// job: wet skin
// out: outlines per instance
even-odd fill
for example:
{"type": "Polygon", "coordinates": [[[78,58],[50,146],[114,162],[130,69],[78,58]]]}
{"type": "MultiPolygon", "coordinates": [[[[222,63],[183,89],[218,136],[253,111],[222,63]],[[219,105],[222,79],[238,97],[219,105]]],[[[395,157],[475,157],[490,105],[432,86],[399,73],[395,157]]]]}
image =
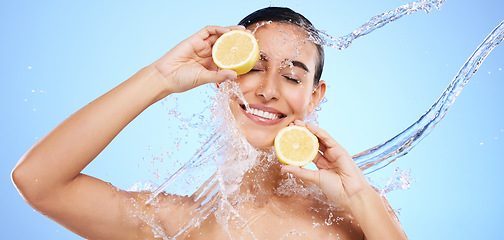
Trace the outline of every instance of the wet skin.
{"type": "MultiPolygon", "coordinates": [[[[305,41],[308,36],[298,27],[286,24],[273,23],[264,25],[255,31],[261,53],[261,58],[250,73],[239,76],[237,81],[250,108],[264,111],[260,113],[248,112],[239,100],[233,99],[230,104],[231,111],[248,142],[255,147],[262,148],[271,147],[277,132],[297,119],[303,119],[314,110],[322,98],[325,91],[325,84],[322,80],[318,86],[313,87],[313,79],[317,57],[316,47],[312,43],[305,41]]],[[[331,209],[327,204],[310,197],[293,195],[288,196],[275,194],[275,189],[281,186],[287,175],[280,172],[281,164],[278,162],[266,168],[258,166],[244,176],[239,194],[250,197],[255,200],[241,203],[235,207],[246,221],[230,221],[229,232],[233,238],[238,239],[266,239],[335,239],[363,239],[363,233],[357,224],[344,209],[331,209]]],[[[161,201],[168,206],[175,202],[182,203],[184,207],[171,210],[165,214],[157,214],[156,218],[159,223],[165,223],[167,233],[175,224],[180,230],[189,220],[172,216],[187,216],[190,210],[198,209],[201,205],[189,198],[168,195],[161,201]]],[[[228,239],[229,235],[225,232],[213,213],[198,227],[181,235],[189,239],[228,239]]],[[[148,212],[164,212],[162,205],[152,209],[148,212]]],[[[210,202],[220,201],[217,194],[210,202]]]]}
{"type": "Polygon", "coordinates": [[[315,45],[307,40],[308,36],[299,27],[287,24],[273,22],[260,27],[254,32],[258,41],[260,50],[260,59],[249,73],[239,76],[237,80],[245,99],[252,109],[260,110],[268,113],[265,117],[246,111],[243,103],[236,99],[230,103],[230,108],[238,124],[247,140],[252,146],[260,148],[272,146],[274,138],[280,130],[297,119],[302,120],[316,108],[325,93],[325,82],[321,81],[317,86],[313,86],[316,62],[318,57],[315,45]]]}
{"type": "MultiPolygon", "coordinates": [[[[237,80],[241,90],[252,111],[247,111],[243,103],[236,99],[230,102],[230,109],[248,142],[255,147],[262,148],[271,147],[277,132],[297,119],[302,120],[315,109],[325,93],[325,82],[321,81],[318,86],[313,86],[313,80],[317,58],[316,46],[306,40],[308,36],[297,26],[279,23],[271,23],[259,27],[255,32],[261,52],[261,58],[250,73],[239,76],[237,80]],[[258,110],[262,113],[253,112],[258,110]]],[[[280,164],[277,163],[267,168],[258,167],[246,174],[239,194],[251,197],[254,201],[240,203],[236,208],[246,221],[230,221],[229,233],[236,239],[263,239],[316,239],[363,239],[362,231],[346,210],[331,209],[326,204],[311,197],[291,196],[280,196],[275,192],[287,175],[280,172],[280,164]]],[[[230,237],[218,222],[215,215],[211,214],[200,226],[186,235],[187,239],[226,239],[230,237]]],[[[183,201],[190,206],[191,201],[183,201]]],[[[190,207],[195,210],[198,206],[190,207]]],[[[218,200],[217,196],[213,199],[218,200]]]]}
{"type": "MultiPolygon", "coordinates": [[[[240,215],[248,219],[246,224],[258,239],[277,239],[292,230],[303,231],[304,236],[292,235],[294,239],[309,238],[312,234],[321,240],[339,234],[340,239],[362,239],[364,231],[367,239],[406,239],[393,214],[389,214],[378,194],[372,189],[361,172],[346,151],[322,129],[299,121],[316,108],[324,94],[326,84],[321,82],[316,89],[312,88],[316,51],[312,44],[304,41],[307,36],[298,28],[291,25],[274,23],[260,28],[256,33],[262,53],[262,59],[251,72],[237,78],[236,73],[229,70],[218,70],[211,60],[211,47],[220,35],[233,29],[244,29],[238,26],[228,27],[208,26],[180,43],[155,62],[141,70],[127,80],[70,116],[27,151],[20,160],[12,172],[12,180],[23,197],[33,208],[70,230],[87,239],[155,239],[154,226],[168,236],[174,236],[194,217],[193,213],[203,203],[195,201],[192,197],[161,194],[154,205],[144,203],[150,196],[150,192],[129,192],[120,190],[101,180],[82,173],[83,169],[139,114],[154,103],[173,93],[180,93],[207,83],[219,83],[229,79],[236,79],[247,100],[255,110],[247,114],[239,101],[231,101],[230,106],[238,125],[249,142],[254,146],[260,148],[270,147],[277,132],[282,128],[295,121],[299,125],[306,125],[319,139],[321,152],[314,161],[320,171],[315,171],[277,164],[264,168],[259,167],[246,173],[242,182],[239,195],[252,195],[254,200],[237,206],[240,215]],[[289,195],[279,195],[275,191],[286,177],[288,172],[307,183],[316,183],[329,201],[340,204],[349,210],[356,219],[352,222],[346,211],[328,211],[327,205],[311,196],[289,195]],[[313,224],[329,218],[344,217],[340,224],[323,225],[313,228],[313,224]],[[311,211],[323,208],[327,211],[311,211]],[[358,221],[362,230],[356,225],[358,221]]],[[[185,233],[185,238],[226,239],[226,233],[212,214],[203,220],[200,227],[185,233]]],[[[243,225],[230,227],[231,236],[241,236],[243,225]]],[[[218,193],[212,201],[220,201],[218,193]]]]}

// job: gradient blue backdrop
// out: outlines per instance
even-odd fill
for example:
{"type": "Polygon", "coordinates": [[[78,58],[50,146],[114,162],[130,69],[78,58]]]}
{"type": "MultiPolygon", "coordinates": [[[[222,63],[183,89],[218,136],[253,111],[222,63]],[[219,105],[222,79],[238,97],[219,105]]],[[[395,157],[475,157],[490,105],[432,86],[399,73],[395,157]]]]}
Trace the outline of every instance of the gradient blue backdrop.
{"type": "MultiPolygon", "coordinates": [[[[1,77],[0,98],[1,122],[0,167],[1,207],[0,228],[4,239],[81,239],[35,211],[25,203],[11,183],[10,172],[18,160],[35,142],[68,116],[158,58],[176,44],[206,25],[233,25],[250,12],[269,5],[290,7],[304,14],[318,27],[337,37],[349,33],[373,16],[409,2],[396,0],[372,1],[247,1],[110,1],[20,1],[0,1],[0,71],[1,77]]],[[[472,52],[504,17],[504,0],[446,1],[440,10],[433,9],[430,13],[418,12],[405,17],[354,42],[348,49],[341,51],[327,48],[326,68],[323,77],[328,83],[327,103],[323,104],[319,120],[321,126],[327,130],[353,154],[389,139],[418,119],[440,95],[472,52]]],[[[402,210],[400,216],[404,229],[411,239],[502,239],[503,194],[501,188],[504,178],[501,173],[504,148],[504,94],[504,46],[498,46],[489,56],[469,83],[439,126],[406,156],[369,177],[373,179],[384,179],[390,176],[396,167],[411,171],[411,176],[416,179],[409,190],[396,191],[387,195],[393,207],[402,210]]],[[[131,123],[85,171],[125,189],[151,173],[137,166],[153,155],[148,146],[160,148],[174,138],[164,105],[156,104],[131,123]]],[[[204,100],[188,97],[196,109],[204,100]]]]}

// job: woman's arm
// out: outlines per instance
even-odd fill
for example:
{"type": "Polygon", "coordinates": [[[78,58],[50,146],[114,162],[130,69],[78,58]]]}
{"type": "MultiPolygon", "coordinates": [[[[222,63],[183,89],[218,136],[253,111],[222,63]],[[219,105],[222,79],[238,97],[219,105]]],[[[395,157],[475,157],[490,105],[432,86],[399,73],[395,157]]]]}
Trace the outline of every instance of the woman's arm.
{"type": "Polygon", "coordinates": [[[314,171],[293,166],[283,166],[282,171],[291,173],[296,176],[304,180],[317,184],[323,191],[330,200],[348,209],[359,224],[363,231],[366,239],[407,239],[407,238],[394,214],[389,213],[387,205],[382,198],[369,184],[361,171],[344,148],[340,145],[326,132],[310,123],[303,123],[302,121],[296,120],[295,124],[305,126],[319,138],[320,146],[320,150],[323,154],[318,154],[314,162],[320,170],[314,171]]]}
{"type": "Polygon", "coordinates": [[[28,203],[38,211],[85,238],[96,239],[126,239],[138,237],[142,239],[152,234],[143,222],[130,216],[133,199],[140,199],[144,196],[117,190],[103,181],[80,173],[113,139],[123,128],[144,110],[152,104],[172,93],[182,92],[206,83],[220,82],[230,78],[236,78],[236,73],[232,71],[218,71],[211,58],[211,48],[216,39],[225,32],[237,27],[226,28],[208,26],[179,44],[157,61],[141,70],[129,79],[81,109],[65,120],[32,147],[21,159],[12,172],[12,179],[18,190],[28,203]]]}
{"type": "Polygon", "coordinates": [[[366,239],[408,239],[402,228],[395,214],[395,213],[389,211],[390,206],[387,206],[388,202],[384,199],[372,188],[367,188],[350,198],[348,207],[363,231],[366,239]]]}

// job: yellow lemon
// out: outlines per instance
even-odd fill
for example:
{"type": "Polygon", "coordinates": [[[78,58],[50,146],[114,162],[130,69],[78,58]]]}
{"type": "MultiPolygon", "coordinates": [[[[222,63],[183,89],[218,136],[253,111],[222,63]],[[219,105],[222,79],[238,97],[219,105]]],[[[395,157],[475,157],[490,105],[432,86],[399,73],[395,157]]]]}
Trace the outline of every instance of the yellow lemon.
{"type": "Polygon", "coordinates": [[[289,126],[280,130],[275,138],[274,143],[275,151],[278,158],[284,164],[300,166],[304,166],[310,163],[316,156],[318,152],[319,146],[318,138],[305,127],[299,126],[289,126]]]}
{"type": "Polygon", "coordinates": [[[241,30],[233,30],[228,32],[227,32],[220,36],[215,43],[212,49],[212,56],[213,60],[218,67],[222,69],[228,69],[236,71],[238,75],[249,72],[253,67],[259,58],[259,47],[256,39],[251,33],[241,30]]]}

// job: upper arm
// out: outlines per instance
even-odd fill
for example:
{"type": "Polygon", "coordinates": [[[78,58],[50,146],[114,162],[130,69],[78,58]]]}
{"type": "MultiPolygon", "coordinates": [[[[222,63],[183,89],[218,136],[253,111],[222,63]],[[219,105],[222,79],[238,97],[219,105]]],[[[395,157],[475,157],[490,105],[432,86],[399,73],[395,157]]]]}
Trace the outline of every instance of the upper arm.
{"type": "Polygon", "coordinates": [[[198,204],[188,197],[164,194],[160,194],[152,204],[146,204],[146,200],[150,197],[151,192],[130,192],[121,190],[108,183],[84,174],[81,174],[49,200],[53,202],[45,205],[46,215],[66,228],[87,239],[155,239],[154,230],[158,235],[160,231],[167,236],[174,236],[187,222],[187,214],[198,204]]]}
{"type": "Polygon", "coordinates": [[[385,196],[381,196],[383,203],[385,206],[389,215],[389,216],[392,220],[396,229],[400,230],[404,236],[404,237],[408,238],[407,237],[402,227],[398,217],[388,201],[385,196]]]}
{"type": "Polygon", "coordinates": [[[144,239],[152,234],[148,226],[144,226],[145,224],[138,215],[134,215],[137,199],[141,198],[142,193],[133,193],[120,190],[110,184],[84,174],[80,174],[75,179],[65,186],[58,190],[50,192],[51,196],[45,198],[38,208],[42,213],[60,224],[66,228],[87,239],[130,239],[137,238],[144,239]]]}
{"type": "MultiPolygon", "coordinates": [[[[395,228],[397,229],[402,233],[403,237],[403,238],[407,239],[407,236],[402,228],[401,224],[395,212],[386,198],[387,197],[380,195],[381,199],[387,211],[389,217],[392,221],[395,228]]],[[[363,239],[365,240],[367,239],[365,235],[364,234],[363,239]]]]}

